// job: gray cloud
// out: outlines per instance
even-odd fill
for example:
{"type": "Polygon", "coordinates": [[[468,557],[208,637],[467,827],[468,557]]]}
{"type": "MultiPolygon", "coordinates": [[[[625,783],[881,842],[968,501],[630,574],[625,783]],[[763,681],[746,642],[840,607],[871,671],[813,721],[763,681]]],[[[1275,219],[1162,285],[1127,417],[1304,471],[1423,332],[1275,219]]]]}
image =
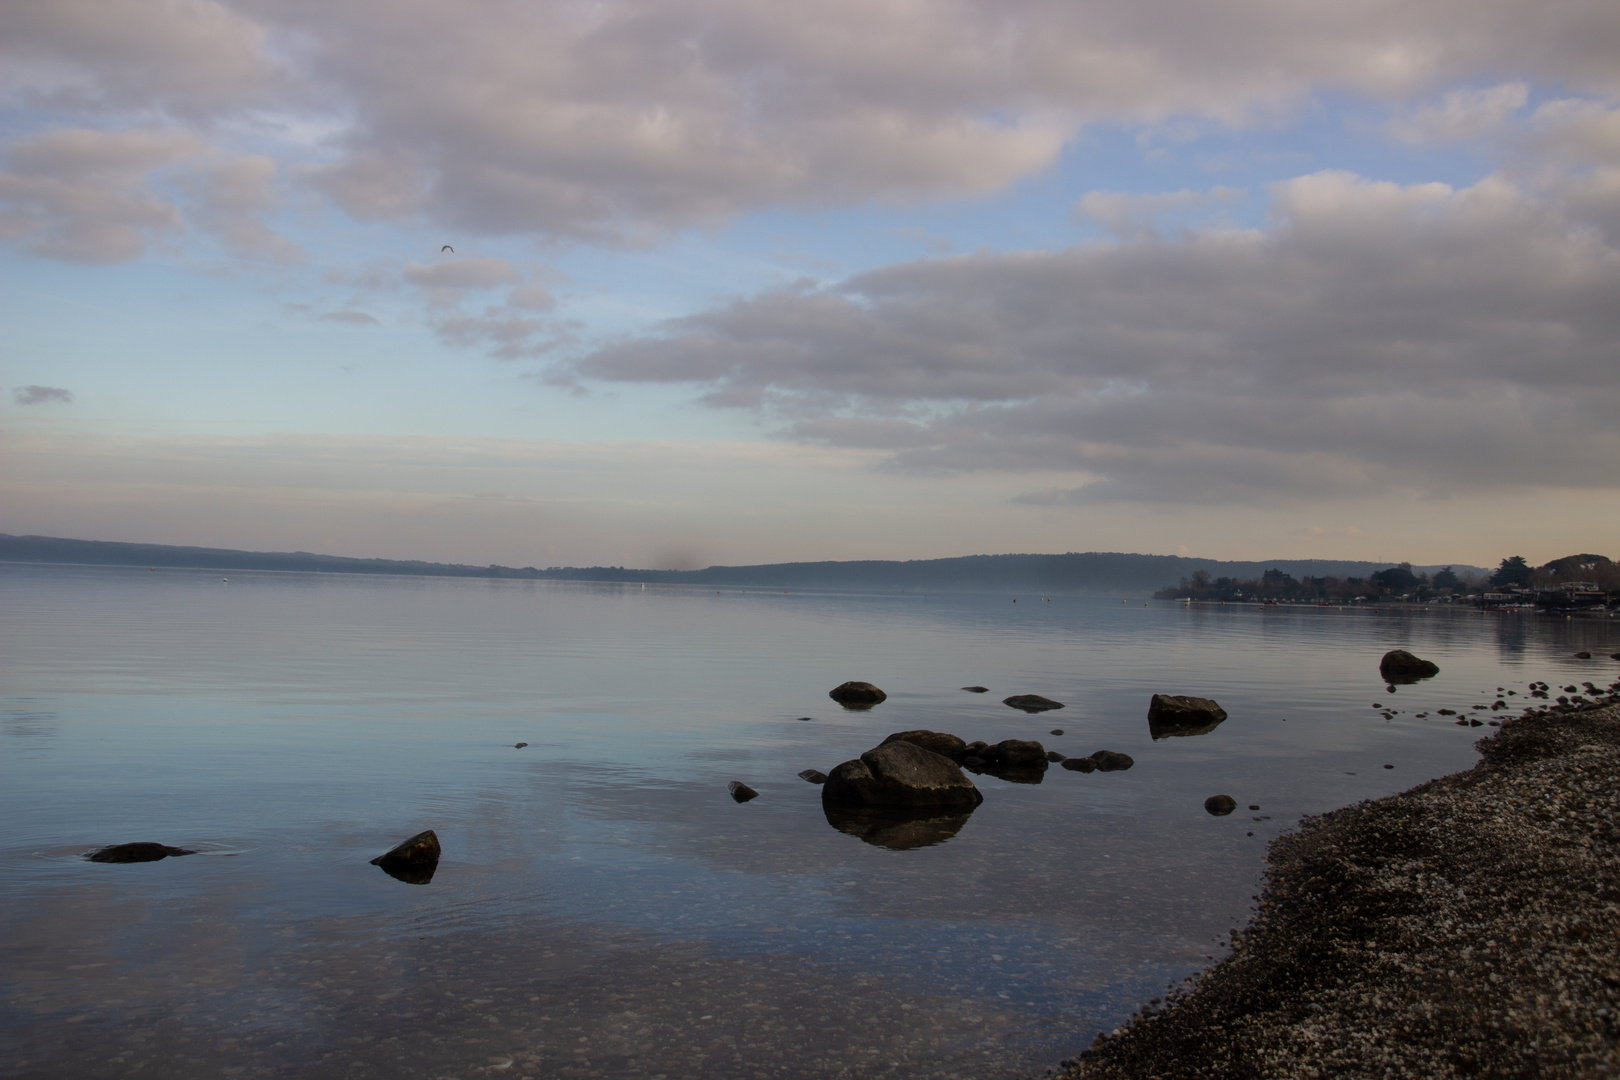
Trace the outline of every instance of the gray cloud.
{"type": "Polygon", "coordinates": [[[73,393],[67,389],[35,385],[14,388],[13,396],[16,403],[22,405],[30,405],[50,403],[72,404],[74,397],[73,393]]]}
{"type": "MultiPolygon", "coordinates": [[[[1147,125],[1184,117],[1241,125],[1282,116],[1320,92],[1347,92],[1407,105],[1432,93],[1501,76],[1597,95],[1620,92],[1615,56],[1620,9],[1583,0],[1552,0],[1528,10],[1519,0],[1433,0],[1394,7],[1259,0],[1143,6],[1119,0],[949,0],[924,6],[844,0],[788,7],[737,0],[610,0],[585,6],[556,0],[488,0],[475,13],[442,4],[365,0],[336,5],[305,0],[62,0],[13,12],[6,40],[11,100],[94,116],[103,128],[158,114],[201,125],[225,117],[247,125],[320,128],[296,174],[361,220],[425,216],[468,230],[634,243],[770,205],[809,207],[991,192],[1048,167],[1074,132],[1094,121],[1147,125]]],[[[1512,106],[1501,88],[1403,113],[1406,134],[1454,137],[1512,106]]]]}
{"type": "Polygon", "coordinates": [[[320,320],[335,322],[350,325],[368,327],[381,325],[378,319],[367,313],[355,310],[340,310],[321,315],[320,320]]]}
{"type": "Polygon", "coordinates": [[[301,257],[302,249],[258,220],[276,206],[276,162],[263,155],[229,156],[216,152],[196,134],[173,128],[109,132],[67,127],[18,139],[8,148],[5,171],[0,173],[0,237],[24,242],[35,254],[62,260],[98,264],[126,262],[141,257],[153,241],[176,243],[192,228],[211,234],[232,251],[285,262],[301,257]]]}
{"type": "Polygon", "coordinates": [[[1498,176],[1460,190],[1437,184],[1402,186],[1326,171],[1279,184],[1271,190],[1272,221],[1265,229],[1204,228],[1170,241],[1149,234],[1065,250],[937,259],[882,268],[823,289],[804,284],[671,321],[658,336],[620,341],[562,366],[557,378],[689,384],[710,404],[756,408],[799,439],[890,450],[889,468],[929,472],[1001,471],[1074,473],[1083,482],[1025,494],[1033,502],[1238,500],[1524,484],[1613,487],[1620,446],[1620,380],[1614,344],[1620,336],[1620,253],[1557,190],[1537,196],[1498,176]]]}
{"type": "Polygon", "coordinates": [[[35,253],[49,257],[89,263],[116,263],[140,257],[152,236],[180,230],[185,223],[180,208],[155,192],[147,177],[153,170],[195,157],[204,146],[198,137],[177,131],[129,131],[111,134],[81,129],[64,129],[27,137],[12,144],[7,156],[7,171],[0,174],[0,203],[5,207],[0,226],[9,238],[25,239],[35,253]]]}

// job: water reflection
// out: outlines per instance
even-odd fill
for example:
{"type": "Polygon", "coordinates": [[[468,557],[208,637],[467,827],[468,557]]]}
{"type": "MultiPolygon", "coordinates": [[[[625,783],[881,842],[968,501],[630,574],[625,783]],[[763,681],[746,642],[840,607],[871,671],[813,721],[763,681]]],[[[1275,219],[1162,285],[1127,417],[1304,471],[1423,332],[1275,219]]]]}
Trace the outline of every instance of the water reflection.
{"type": "Polygon", "coordinates": [[[1151,739],[1156,740],[1171,737],[1182,737],[1206,734],[1215,730],[1225,719],[1216,719],[1200,724],[1189,724],[1181,723],[1169,718],[1150,716],[1148,721],[1151,739]]]}
{"type": "Polygon", "coordinates": [[[397,859],[379,859],[372,861],[389,876],[404,883],[416,885],[426,885],[432,881],[438,867],[438,862],[424,863],[412,863],[397,859]]]}
{"type": "Polygon", "coordinates": [[[1005,765],[991,762],[975,765],[963,765],[965,769],[977,775],[988,775],[1009,783],[1037,785],[1043,781],[1049,766],[1048,762],[1043,761],[1038,765],[1005,765]]]}
{"type": "Polygon", "coordinates": [[[869,844],[894,850],[908,850],[939,844],[954,837],[971,817],[973,810],[942,812],[937,808],[907,810],[890,808],[855,807],[824,804],[823,809],[828,823],[837,830],[854,836],[869,844]]]}

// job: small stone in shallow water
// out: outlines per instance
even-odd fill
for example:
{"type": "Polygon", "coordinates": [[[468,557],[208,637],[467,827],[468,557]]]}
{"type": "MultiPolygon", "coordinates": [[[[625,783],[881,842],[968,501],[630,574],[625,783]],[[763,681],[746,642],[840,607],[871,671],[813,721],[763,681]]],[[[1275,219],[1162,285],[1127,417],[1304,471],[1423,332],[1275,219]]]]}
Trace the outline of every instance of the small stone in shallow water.
{"type": "Polygon", "coordinates": [[[813,784],[820,785],[825,783],[827,779],[826,774],[814,769],[807,769],[796,774],[802,779],[813,784]]]}
{"type": "Polygon", "coordinates": [[[84,856],[91,862],[124,864],[157,861],[173,856],[182,856],[196,853],[195,851],[151,842],[135,842],[104,847],[84,856]]]}
{"type": "Polygon", "coordinates": [[[862,681],[848,681],[829,691],[829,697],[848,708],[861,709],[870,707],[886,700],[886,693],[871,683],[862,681]]]}
{"type": "Polygon", "coordinates": [[[1383,768],[1388,769],[1392,769],[1395,767],[1391,764],[1385,764],[1383,768]]]}
{"type": "Polygon", "coordinates": [[[1225,816],[1230,814],[1235,810],[1237,805],[1234,799],[1227,795],[1216,795],[1205,800],[1204,807],[1207,812],[1214,816],[1225,816]]]}
{"type": "Polygon", "coordinates": [[[1064,729],[1051,729],[1049,733],[1055,736],[1060,736],[1064,734],[1064,729]]]}
{"type": "Polygon", "coordinates": [[[514,744],[514,748],[520,749],[528,746],[529,744],[526,742],[519,742],[514,744]]]}
{"type": "Polygon", "coordinates": [[[971,686],[965,686],[961,688],[962,690],[973,693],[987,693],[989,688],[983,686],[973,685],[971,686]]]}
{"type": "Polygon", "coordinates": [[[1020,709],[1028,713],[1035,713],[1065,708],[1063,703],[1035,694],[1021,694],[1011,696],[1003,700],[1003,704],[1013,708],[1020,709]]]}
{"type": "Polygon", "coordinates": [[[1248,810],[1255,811],[1262,808],[1257,804],[1252,804],[1248,806],[1248,810]]]}
{"type": "Polygon", "coordinates": [[[744,803],[759,796],[758,791],[739,781],[728,782],[728,790],[734,800],[739,803],[744,803]]]}

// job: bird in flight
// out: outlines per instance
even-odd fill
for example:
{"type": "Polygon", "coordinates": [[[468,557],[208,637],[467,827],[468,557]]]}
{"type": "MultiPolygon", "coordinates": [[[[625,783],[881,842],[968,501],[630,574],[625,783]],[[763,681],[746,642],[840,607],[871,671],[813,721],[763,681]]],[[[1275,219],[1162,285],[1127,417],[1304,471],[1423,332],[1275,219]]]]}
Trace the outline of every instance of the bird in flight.
{"type": "Polygon", "coordinates": [[[454,250],[451,245],[445,244],[441,249],[441,254],[447,251],[454,254],[454,250]]]}

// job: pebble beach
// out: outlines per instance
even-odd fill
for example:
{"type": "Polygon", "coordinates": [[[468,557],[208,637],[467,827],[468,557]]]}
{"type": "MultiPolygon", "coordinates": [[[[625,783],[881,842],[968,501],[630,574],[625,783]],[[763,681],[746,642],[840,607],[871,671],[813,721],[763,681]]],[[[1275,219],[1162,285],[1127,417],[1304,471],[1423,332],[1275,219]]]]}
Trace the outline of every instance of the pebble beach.
{"type": "Polygon", "coordinates": [[[1079,1078],[1560,1077],[1620,1076],[1620,714],[1615,685],[1589,702],[1526,711],[1477,744],[1483,759],[1473,768],[1391,796],[1307,819],[1270,845],[1266,882],[1248,926],[1233,936],[1230,954],[1065,1065],[1066,1076],[1079,1078]]]}

